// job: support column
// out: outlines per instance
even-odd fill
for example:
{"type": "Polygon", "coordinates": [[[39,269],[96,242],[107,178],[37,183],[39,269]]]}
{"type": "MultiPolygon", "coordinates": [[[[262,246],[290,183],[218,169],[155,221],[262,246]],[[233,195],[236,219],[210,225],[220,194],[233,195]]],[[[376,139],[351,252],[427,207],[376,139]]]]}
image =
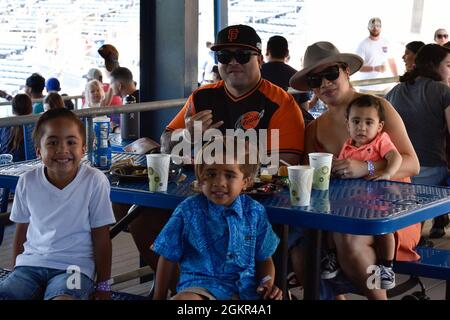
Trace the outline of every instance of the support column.
{"type": "Polygon", "coordinates": [[[215,34],[216,36],[219,31],[227,26],[228,26],[228,0],[214,0],[214,36],[215,34]]]}
{"type": "MultiPolygon", "coordinates": [[[[141,1],[140,24],[140,94],[141,102],[171,99],[187,97],[197,88],[198,42],[198,0],[156,0],[152,1],[141,1]]],[[[158,111],[142,112],[140,122],[141,136],[149,137],[158,141],[165,127],[180,109],[158,111]]]]}

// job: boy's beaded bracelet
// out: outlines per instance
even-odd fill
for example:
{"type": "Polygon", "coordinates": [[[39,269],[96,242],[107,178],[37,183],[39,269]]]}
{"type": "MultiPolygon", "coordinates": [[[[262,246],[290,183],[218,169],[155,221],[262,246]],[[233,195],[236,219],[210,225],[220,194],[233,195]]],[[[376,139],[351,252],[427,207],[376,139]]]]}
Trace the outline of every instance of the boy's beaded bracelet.
{"type": "Polygon", "coordinates": [[[374,176],[375,172],[375,167],[373,161],[369,161],[371,160],[367,161],[365,162],[367,162],[367,166],[369,174],[369,176],[374,176]]]}
{"type": "Polygon", "coordinates": [[[261,279],[259,285],[262,285],[268,281],[272,280],[272,277],[269,275],[267,275],[261,279]]]}
{"type": "Polygon", "coordinates": [[[109,280],[105,281],[96,283],[95,287],[96,291],[108,292],[111,291],[111,286],[109,282],[109,280]]]}

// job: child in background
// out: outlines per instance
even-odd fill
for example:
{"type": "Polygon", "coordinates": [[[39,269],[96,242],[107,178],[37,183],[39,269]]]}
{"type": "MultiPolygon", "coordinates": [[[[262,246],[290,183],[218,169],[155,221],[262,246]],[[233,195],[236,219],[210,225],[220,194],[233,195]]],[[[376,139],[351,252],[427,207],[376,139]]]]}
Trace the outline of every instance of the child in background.
{"type": "MultiPolygon", "coordinates": [[[[6,127],[0,128],[0,152],[1,154],[5,153],[12,154],[14,162],[21,161],[25,161],[24,140],[23,126],[15,126],[13,127],[6,127]]],[[[32,100],[28,95],[24,94],[17,94],[12,100],[12,111],[15,116],[27,115],[32,113],[32,100]]]]}
{"type": "Polygon", "coordinates": [[[14,269],[5,280],[0,282],[0,299],[28,300],[45,299],[88,299],[93,292],[96,299],[110,299],[109,283],[111,268],[111,241],[109,235],[109,225],[115,222],[109,197],[110,187],[108,180],[102,172],[80,162],[86,149],[84,128],[80,120],[70,111],[64,108],[57,108],[46,112],[38,119],[33,136],[36,152],[41,157],[43,165],[22,175],[18,182],[10,219],[16,223],[16,230],[13,247],[14,261],[14,269]]]}
{"type": "Polygon", "coordinates": [[[50,92],[44,97],[43,101],[44,107],[44,111],[47,111],[51,109],[60,108],[65,108],[64,100],[62,98],[57,92],[50,92]]]}
{"type": "Polygon", "coordinates": [[[256,155],[256,150],[251,149],[248,143],[238,142],[236,137],[217,138],[206,144],[197,156],[195,170],[198,183],[202,193],[188,198],[179,205],[151,248],[160,255],[157,270],[154,299],[166,299],[169,286],[175,274],[177,262],[180,266],[180,276],[177,288],[178,294],[172,299],[181,300],[208,300],[217,299],[224,300],[238,297],[242,299],[282,299],[282,291],[274,285],[275,268],[271,257],[279,241],[268,220],[264,207],[256,201],[245,195],[241,195],[242,190],[250,186],[258,169],[257,156],[253,164],[250,162],[251,154],[256,155]],[[206,150],[211,151],[212,144],[223,148],[224,153],[216,152],[213,159],[207,157],[206,150]],[[225,159],[226,151],[233,152],[225,159]],[[226,149],[229,144],[235,148],[226,149]],[[231,159],[231,163],[224,162],[231,159]]]}
{"type": "Polygon", "coordinates": [[[101,82],[97,80],[92,80],[88,82],[87,83],[85,89],[85,102],[82,108],[86,108],[101,107],[105,106],[105,93],[103,89],[103,86],[101,82]]]}
{"type": "MultiPolygon", "coordinates": [[[[342,148],[338,158],[339,160],[346,159],[350,159],[367,162],[369,174],[366,178],[370,180],[387,180],[392,179],[400,167],[402,162],[402,158],[386,132],[382,132],[384,124],[384,110],[379,98],[369,95],[362,95],[351,101],[347,109],[347,125],[350,136],[342,148]],[[384,170],[375,171],[374,162],[384,158],[388,162],[384,170]]],[[[377,271],[380,277],[380,289],[392,289],[395,285],[395,275],[393,271],[393,263],[395,251],[395,243],[394,234],[386,234],[375,237],[376,245],[378,266],[377,271]]],[[[340,176],[345,179],[345,170],[340,176]]],[[[322,272],[327,272],[326,268],[322,272]]]]}

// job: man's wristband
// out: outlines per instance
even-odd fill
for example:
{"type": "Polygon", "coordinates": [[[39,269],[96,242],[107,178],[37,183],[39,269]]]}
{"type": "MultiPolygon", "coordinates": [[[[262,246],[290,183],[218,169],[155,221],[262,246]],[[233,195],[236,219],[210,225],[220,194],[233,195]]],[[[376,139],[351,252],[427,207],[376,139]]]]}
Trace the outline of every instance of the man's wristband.
{"type": "Polygon", "coordinates": [[[369,174],[369,176],[374,176],[375,172],[375,167],[373,161],[369,161],[371,160],[365,162],[367,162],[367,167],[369,174]]]}
{"type": "Polygon", "coordinates": [[[96,283],[95,287],[96,291],[107,292],[111,291],[111,286],[109,280],[105,281],[104,281],[96,283]]]}

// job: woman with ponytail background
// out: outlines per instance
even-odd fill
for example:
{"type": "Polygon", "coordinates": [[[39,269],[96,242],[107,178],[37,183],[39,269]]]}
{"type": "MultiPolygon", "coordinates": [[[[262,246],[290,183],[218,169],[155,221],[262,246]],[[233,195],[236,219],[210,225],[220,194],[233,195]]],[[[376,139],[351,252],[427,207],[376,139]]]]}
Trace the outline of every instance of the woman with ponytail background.
{"type": "MultiPolygon", "coordinates": [[[[447,81],[450,76],[450,49],[436,44],[427,44],[417,52],[414,68],[400,77],[400,83],[396,86],[386,95],[386,99],[393,105],[402,118],[409,136],[420,162],[420,174],[412,178],[413,183],[432,185],[447,185],[448,167],[446,151],[446,135],[450,130],[450,88],[447,81]]],[[[439,238],[445,235],[445,228],[449,223],[449,218],[447,214],[433,219],[433,225],[430,231],[430,238],[439,238]]]]}
{"type": "MultiPolygon", "coordinates": [[[[0,128],[0,153],[8,153],[13,155],[13,162],[21,161],[25,160],[24,143],[23,129],[22,126],[15,126],[13,127],[6,127],[0,128]]],[[[32,102],[29,96],[25,94],[17,94],[12,100],[12,111],[14,115],[18,116],[23,115],[27,115],[32,113],[32,102]]]]}

